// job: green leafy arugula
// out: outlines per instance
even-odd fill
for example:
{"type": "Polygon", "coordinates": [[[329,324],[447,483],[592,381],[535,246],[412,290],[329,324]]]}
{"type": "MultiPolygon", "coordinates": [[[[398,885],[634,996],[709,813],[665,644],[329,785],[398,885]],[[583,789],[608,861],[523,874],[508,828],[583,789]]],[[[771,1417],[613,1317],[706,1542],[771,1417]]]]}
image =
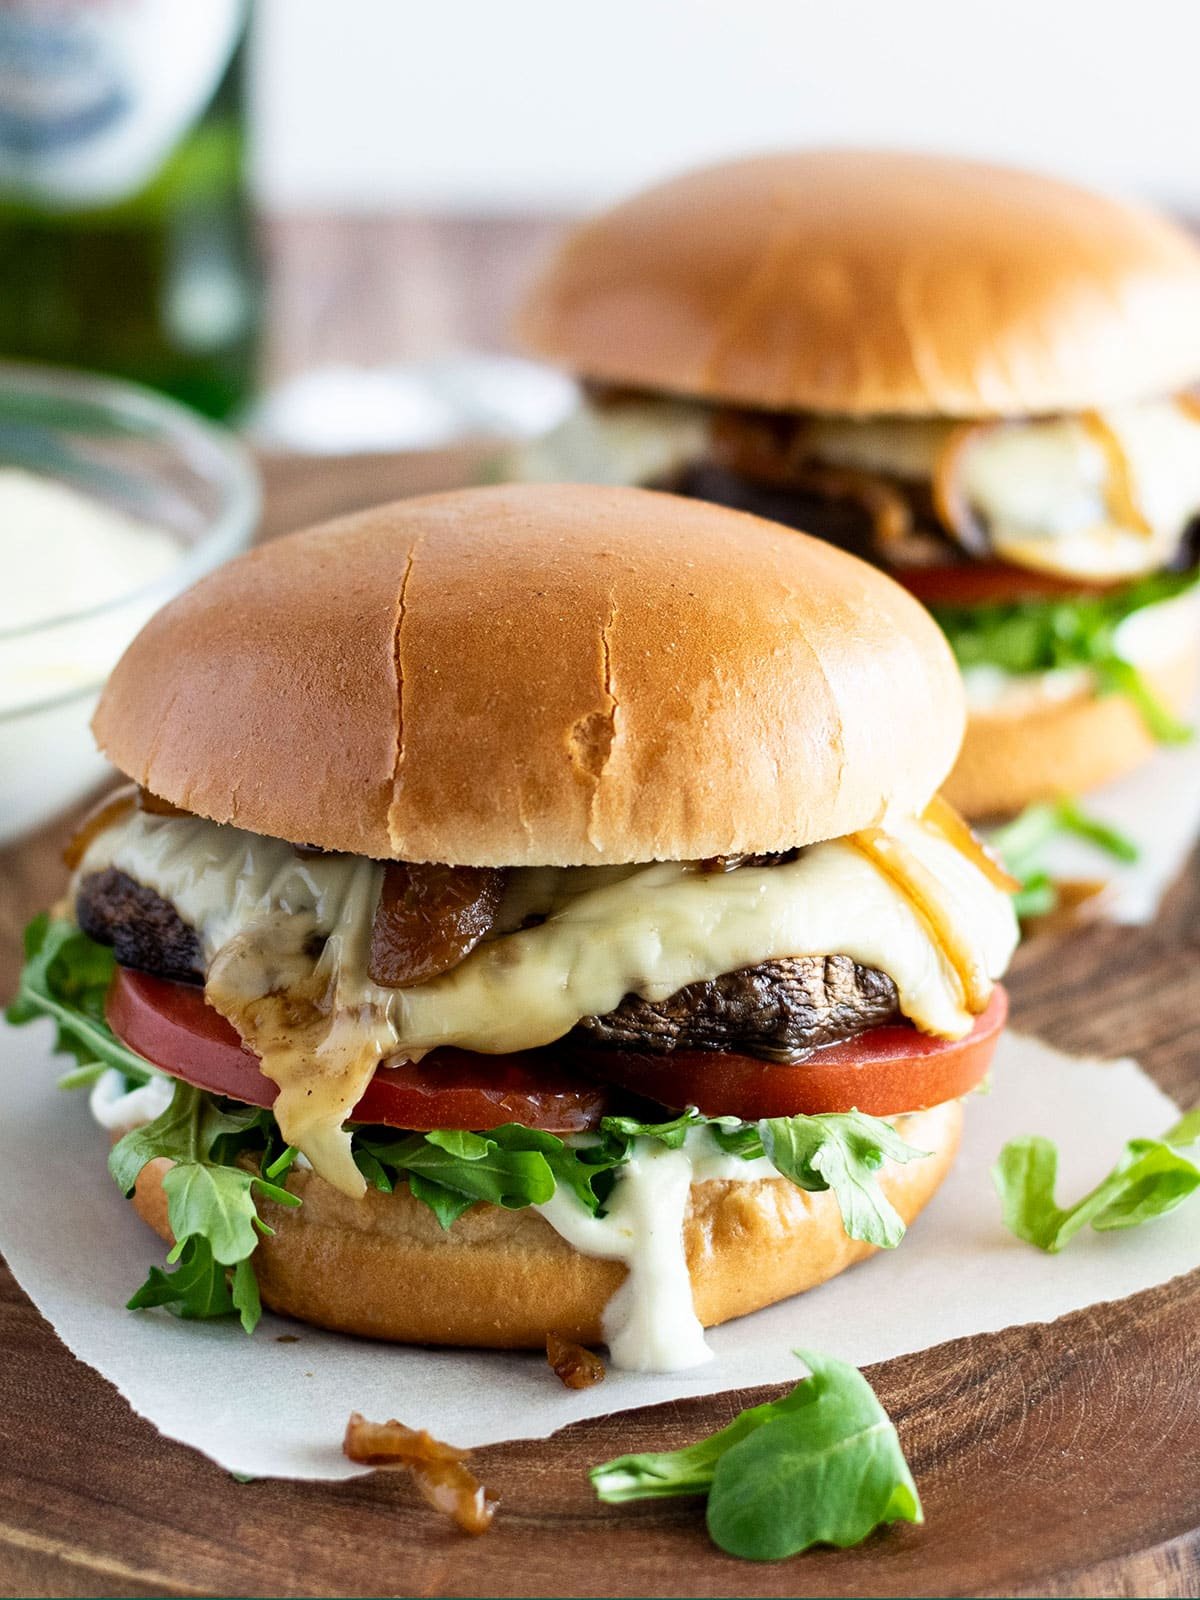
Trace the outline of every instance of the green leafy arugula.
{"type": "MultiPolygon", "coordinates": [[[[731,1117],[710,1119],[693,1109],[652,1123],[627,1116],[606,1117],[596,1133],[568,1139],[513,1123],[482,1133],[447,1129],[418,1133],[364,1125],[352,1129],[354,1159],[367,1182],[386,1193],[403,1181],[446,1229],[480,1200],[509,1209],[545,1204],[562,1185],[593,1215],[602,1215],[622,1167],[629,1163],[637,1140],[653,1140],[677,1150],[694,1130],[706,1128],[723,1152],[748,1161],[766,1155],[781,1174],[809,1192],[833,1191],[849,1236],[887,1249],[899,1243],[905,1227],[877,1182],[884,1160],[907,1162],[925,1154],[909,1146],[888,1123],[857,1112],[743,1122],[731,1117]]],[[[270,1231],[258,1213],[259,1198],[298,1205],[282,1182],[297,1152],[283,1146],[271,1112],[209,1095],[180,1081],[166,1110],[156,1120],[125,1135],[110,1153],[110,1171],[124,1194],[130,1194],[143,1167],[161,1157],[173,1163],[163,1182],[175,1244],[168,1258],[170,1273],[154,1267],[129,1306],[164,1305],[185,1318],[237,1313],[249,1332],[261,1314],[252,1260],[259,1234],[270,1231]]],[[[56,1048],[74,1055],[79,1067],[62,1081],[69,1086],[87,1085],[113,1066],[134,1086],[156,1077],[155,1069],[117,1040],[104,1019],[104,997],[114,969],[113,955],[66,921],[41,916],[31,924],[26,937],[26,966],[7,1020],[18,1025],[48,1015],[57,1026],[56,1048]]]]}
{"type": "Polygon", "coordinates": [[[1135,612],[1186,593],[1200,582],[1196,572],[1156,573],[1118,589],[1101,593],[969,606],[934,606],[930,608],[949,641],[961,668],[991,665],[1017,675],[1081,666],[1092,669],[1100,693],[1122,693],[1136,705],[1152,735],[1162,743],[1186,742],[1192,733],[1158,701],[1135,666],[1120,654],[1116,638],[1119,625],[1135,612]]]}
{"type": "Polygon", "coordinates": [[[854,1367],[812,1351],[795,1351],[812,1374],[781,1399],[748,1409],[721,1431],[678,1451],[623,1456],[593,1469],[589,1475],[599,1498],[608,1503],[707,1494],[706,1523],[713,1542],[730,1554],[757,1560],[784,1559],[820,1543],[842,1547],[858,1544],[883,1523],[924,1521],[919,1496],[894,1426],[864,1377],[854,1367]]]}
{"type": "Polygon", "coordinates": [[[237,1312],[247,1333],[253,1332],[262,1312],[251,1259],[260,1234],[272,1231],[257,1213],[258,1195],[288,1206],[299,1206],[299,1199],[264,1175],[263,1164],[275,1136],[273,1118],[263,1109],[219,1101],[179,1080],[169,1106],[157,1119],[126,1134],[110,1151],[109,1170],[124,1195],[130,1195],[144,1166],[161,1157],[174,1163],[163,1179],[170,1227],[176,1241],[166,1260],[176,1268],[170,1274],[153,1267],[147,1280],[128,1303],[130,1309],[163,1304],[183,1318],[203,1318],[237,1312]],[[238,1159],[244,1155],[257,1158],[258,1170],[238,1159]]]}
{"type": "Polygon", "coordinates": [[[561,1182],[593,1214],[601,1214],[619,1169],[629,1160],[635,1139],[652,1139],[678,1149],[693,1129],[708,1127],[723,1150],[747,1161],[766,1155],[780,1174],[809,1192],[833,1190],[847,1235],[888,1249],[896,1246],[905,1233],[904,1223],[879,1186],[878,1173],[886,1159],[904,1163],[927,1154],[907,1144],[890,1124],[858,1112],[765,1119],[749,1125],[730,1118],[708,1119],[692,1109],[665,1123],[645,1123],[629,1117],[605,1117],[595,1142],[572,1142],[513,1123],[482,1133],[441,1132],[397,1135],[389,1129],[356,1129],[354,1143],[355,1159],[367,1180],[387,1192],[405,1178],[415,1197],[424,1201],[447,1228],[478,1199],[511,1209],[546,1203],[561,1182]]]}
{"type": "Polygon", "coordinates": [[[41,913],[28,924],[24,938],[25,960],[16,996],[6,1009],[5,1018],[10,1024],[20,1025],[48,1015],[57,1025],[56,1051],[73,1055],[79,1067],[63,1079],[63,1087],[78,1087],[89,1083],[112,1066],[138,1085],[149,1081],[154,1072],[145,1060],[120,1042],[106,1024],[104,1002],[116,964],[111,949],[90,939],[72,922],[41,913]]]}
{"type": "Polygon", "coordinates": [[[1058,1155],[1054,1142],[1040,1136],[1027,1136],[1006,1143],[992,1172],[1001,1199],[1005,1225],[1018,1237],[1049,1253],[1056,1253],[1087,1225],[1100,1232],[1132,1227],[1168,1213],[1200,1189],[1200,1147],[1186,1154],[1186,1147],[1200,1145],[1200,1107],[1187,1114],[1160,1139],[1137,1138],[1129,1140],[1111,1173],[1074,1205],[1063,1209],[1055,1201],[1058,1155]]]}
{"type": "Polygon", "coordinates": [[[1074,799],[1066,795],[1054,801],[1033,803],[1011,822],[991,832],[988,841],[1021,886],[1012,899],[1018,916],[1024,919],[1046,915],[1058,906],[1059,888],[1045,865],[1045,850],[1059,836],[1075,837],[1121,863],[1129,864],[1139,860],[1139,848],[1117,830],[1084,812],[1074,799]]]}

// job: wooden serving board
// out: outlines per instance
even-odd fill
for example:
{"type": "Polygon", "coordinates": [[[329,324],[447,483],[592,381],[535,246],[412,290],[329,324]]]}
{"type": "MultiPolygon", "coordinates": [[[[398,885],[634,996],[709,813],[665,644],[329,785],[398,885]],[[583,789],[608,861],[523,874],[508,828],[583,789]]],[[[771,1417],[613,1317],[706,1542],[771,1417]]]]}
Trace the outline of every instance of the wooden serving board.
{"type": "MultiPolygon", "coordinates": [[[[109,1385],[68,1353],[6,1272],[0,1267],[0,1593],[7,1595],[913,1595],[1193,1595],[1200,1591],[1200,1273],[1119,1303],[1094,1307],[1056,1322],[958,1341],[871,1368],[868,1375],[897,1424],[926,1505],[926,1526],[885,1531],[857,1550],[813,1552],[787,1563],[758,1566],[721,1555],[706,1539],[699,1503],[676,1501],[609,1509],[595,1502],[585,1469],[620,1452],[680,1446],[728,1421],[742,1406],[781,1391],[740,1392],[581,1423],[545,1442],[496,1446],[476,1454],[482,1478],[503,1497],[493,1530],[480,1542],[449,1532],[400,1478],[382,1475],[337,1485],[264,1481],[244,1485],[135,1416],[109,1385]]],[[[1200,1098],[1200,858],[1146,931],[1095,927],[1034,940],[1019,953],[1010,982],[1014,1024],[1070,1051],[1133,1055],[1183,1105],[1200,1098]]],[[[402,461],[275,463],[268,472],[268,531],[277,531],[353,505],[462,480],[479,458],[460,455],[402,461]]],[[[0,994],[12,992],[22,923],[60,892],[66,873],[57,860],[67,822],[0,856],[0,994]]]]}

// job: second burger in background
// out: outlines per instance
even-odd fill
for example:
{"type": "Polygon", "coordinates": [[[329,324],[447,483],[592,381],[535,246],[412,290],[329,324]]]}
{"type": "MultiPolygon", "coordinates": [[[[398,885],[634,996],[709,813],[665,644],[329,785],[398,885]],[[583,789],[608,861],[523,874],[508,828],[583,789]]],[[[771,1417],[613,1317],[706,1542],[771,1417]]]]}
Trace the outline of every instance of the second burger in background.
{"type": "Polygon", "coordinates": [[[965,673],[971,718],[947,796],[972,817],[1015,811],[1034,799],[1090,788],[1135,766],[1161,742],[1181,738],[1200,659],[1196,595],[1200,501],[1200,411],[1186,388],[1200,377],[1200,248],[1179,228],[1153,213],[1027,173],[932,156],[856,151],[809,151],[747,159],[689,174],[631,199],[571,234],[526,304],[520,325],[527,347],[587,380],[585,408],[515,465],[519,475],[651,484],[753,512],[824,537],[882,564],[935,612],[965,673]]]}

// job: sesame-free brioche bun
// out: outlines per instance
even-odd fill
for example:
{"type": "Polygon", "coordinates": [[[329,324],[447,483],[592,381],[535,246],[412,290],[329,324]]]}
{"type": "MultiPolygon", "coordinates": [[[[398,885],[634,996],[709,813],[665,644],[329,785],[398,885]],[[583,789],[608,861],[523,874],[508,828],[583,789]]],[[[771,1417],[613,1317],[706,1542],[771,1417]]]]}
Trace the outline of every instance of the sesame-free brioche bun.
{"type": "Polygon", "coordinates": [[[596,864],[780,850],[877,824],[887,810],[919,812],[948,773],[963,736],[964,693],[948,645],[926,612],[886,576],[824,543],[729,509],[636,489],[522,485],[476,489],[389,504],[258,548],[223,567],[157,613],[115,667],[92,724],[100,746],[121,770],[154,794],[197,815],[296,842],[373,857],[495,866],[596,864]]]}
{"type": "MultiPolygon", "coordinates": [[[[513,1348],[541,1346],[551,1331],[589,1344],[601,1340],[603,1308],[626,1276],[623,1264],[578,1253],[533,1209],[510,1211],[480,1202],[444,1232],[430,1211],[401,1187],[390,1195],[371,1189],[362,1200],[349,1200],[313,1173],[291,1170],[287,1187],[304,1201],[296,1210],[261,1201],[264,1218],[276,1231],[260,1239],[253,1258],[263,1301],[272,1310],[337,1331],[410,1343],[513,1348]]],[[[697,1316],[707,1327],[812,1289],[873,1252],[873,1247],[846,1237],[832,1192],[809,1193],[782,1178],[745,1181],[714,1180],[693,1185],[683,1236],[697,1316]]],[[[901,1167],[890,1163],[880,1173],[880,1186],[907,1224],[917,1216],[947,1176],[957,1150],[962,1124],[962,1103],[953,1100],[935,1108],[890,1119],[909,1143],[930,1153],[901,1167]]],[[[143,1169],[132,1197],[139,1213],[164,1240],[172,1240],[162,1179],[171,1163],[159,1158],[143,1169]]]]}
{"type": "MultiPolygon", "coordinates": [[[[1130,772],[1161,749],[1135,703],[1123,693],[1100,695],[1083,688],[1064,700],[971,711],[960,755],[941,793],[967,818],[984,819],[1012,814],[1037,801],[1086,792],[1130,772]]],[[[1200,634],[1169,657],[1140,671],[1147,688],[1164,708],[1186,721],[1192,707],[1200,674],[1200,634]]]]}
{"type": "Polygon", "coordinates": [[[1183,230],[1153,212],[1038,175],[942,156],[842,149],[764,155],[696,171],[645,191],[572,232],[526,302],[517,327],[527,348],[590,379],[756,408],[842,413],[988,417],[1101,407],[1172,392],[1200,377],[1200,249],[1183,230]]]}

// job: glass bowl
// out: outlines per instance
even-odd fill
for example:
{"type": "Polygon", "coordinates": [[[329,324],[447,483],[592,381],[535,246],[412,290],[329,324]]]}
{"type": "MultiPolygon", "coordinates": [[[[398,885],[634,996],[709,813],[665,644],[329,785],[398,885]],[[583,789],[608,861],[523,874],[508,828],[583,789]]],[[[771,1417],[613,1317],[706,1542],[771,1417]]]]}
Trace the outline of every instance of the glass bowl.
{"type": "MultiPolygon", "coordinates": [[[[177,547],[177,560],[152,580],[99,604],[0,630],[0,843],[13,839],[80,799],[108,770],[92,741],[89,722],[104,680],[132,636],[166,600],[248,545],[257,524],[261,498],[258,474],[247,451],[231,435],[171,401],[129,385],[91,375],[0,363],[0,471],[14,467],[55,481],[167,534],[177,547]]],[[[0,529],[3,583],[19,585],[23,579],[15,558],[5,562],[4,529],[0,529]]]]}

